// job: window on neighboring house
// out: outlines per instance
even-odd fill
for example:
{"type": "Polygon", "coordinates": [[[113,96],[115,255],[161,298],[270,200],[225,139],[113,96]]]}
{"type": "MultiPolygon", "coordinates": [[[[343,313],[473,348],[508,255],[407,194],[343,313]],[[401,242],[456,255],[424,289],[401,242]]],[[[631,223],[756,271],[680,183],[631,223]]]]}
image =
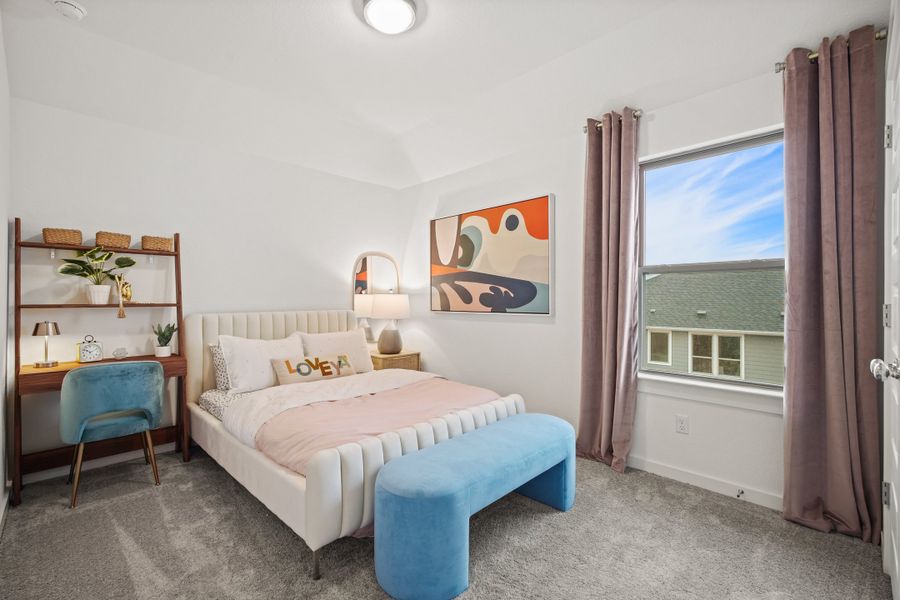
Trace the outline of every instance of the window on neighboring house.
{"type": "Polygon", "coordinates": [[[661,365],[671,365],[671,332],[660,330],[648,330],[648,362],[652,364],[661,365]]]}
{"type": "Polygon", "coordinates": [[[713,363],[713,336],[709,335],[693,334],[691,337],[691,373],[714,374],[713,363]]]}
{"type": "Polygon", "coordinates": [[[691,332],[690,337],[690,373],[742,379],[743,375],[742,357],[743,353],[743,335],[730,335],[697,333],[691,332]]]}
{"type": "Polygon", "coordinates": [[[742,378],[742,336],[725,336],[719,335],[717,338],[717,350],[716,354],[717,358],[716,371],[718,375],[730,377],[742,378]]]}
{"type": "Polygon", "coordinates": [[[642,370],[778,386],[784,383],[784,198],[783,145],[781,132],[641,164],[642,238],[641,290],[642,370]]]}

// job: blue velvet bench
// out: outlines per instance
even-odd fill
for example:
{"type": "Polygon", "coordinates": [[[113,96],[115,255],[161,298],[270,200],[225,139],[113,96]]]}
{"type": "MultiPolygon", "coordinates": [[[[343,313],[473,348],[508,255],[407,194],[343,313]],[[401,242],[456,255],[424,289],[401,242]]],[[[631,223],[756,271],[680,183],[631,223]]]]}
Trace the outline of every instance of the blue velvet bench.
{"type": "Polygon", "coordinates": [[[573,506],[575,491],[575,436],[572,426],[561,419],[547,415],[526,413],[514,416],[415,453],[395,459],[384,465],[377,476],[375,494],[375,564],[377,580],[386,593],[399,600],[445,600],[457,596],[468,587],[469,516],[514,491],[565,512],[573,506]]]}

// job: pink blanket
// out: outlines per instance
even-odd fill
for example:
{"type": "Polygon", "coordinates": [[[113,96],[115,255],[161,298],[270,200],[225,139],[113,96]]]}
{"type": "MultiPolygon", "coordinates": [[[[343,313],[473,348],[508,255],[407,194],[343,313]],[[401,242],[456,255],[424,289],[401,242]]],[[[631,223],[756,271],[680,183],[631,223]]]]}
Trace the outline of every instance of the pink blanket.
{"type": "Polygon", "coordinates": [[[256,433],[256,447],[272,460],[299,474],[304,475],[306,464],[316,452],[427,421],[454,411],[469,408],[490,402],[500,397],[494,391],[437,378],[431,378],[387,391],[330,402],[319,402],[286,410],[265,422],[256,433]]]}

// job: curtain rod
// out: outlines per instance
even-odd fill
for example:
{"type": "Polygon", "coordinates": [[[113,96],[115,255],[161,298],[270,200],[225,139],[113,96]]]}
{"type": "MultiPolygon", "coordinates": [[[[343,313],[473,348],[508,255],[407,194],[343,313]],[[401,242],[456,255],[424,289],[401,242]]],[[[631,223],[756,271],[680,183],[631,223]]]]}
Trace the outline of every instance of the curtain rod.
{"type": "MultiPolygon", "coordinates": [[[[875,36],[875,40],[885,40],[887,37],[888,31],[885,27],[876,31],[875,36]]],[[[786,68],[786,62],[775,62],[775,73],[779,73],[783,72],[786,68]]],[[[808,52],[808,58],[810,62],[815,62],[818,58],[819,55],[818,52],[808,52]]]]}
{"type": "MultiPolygon", "coordinates": [[[[633,111],[633,119],[637,119],[641,117],[643,113],[643,111],[639,109],[633,111]]],[[[596,126],[598,130],[602,129],[602,123],[598,121],[596,126]]],[[[587,125],[583,125],[583,133],[587,133],[588,129],[587,125]]],[[[621,115],[619,119],[621,122],[621,115]]]]}

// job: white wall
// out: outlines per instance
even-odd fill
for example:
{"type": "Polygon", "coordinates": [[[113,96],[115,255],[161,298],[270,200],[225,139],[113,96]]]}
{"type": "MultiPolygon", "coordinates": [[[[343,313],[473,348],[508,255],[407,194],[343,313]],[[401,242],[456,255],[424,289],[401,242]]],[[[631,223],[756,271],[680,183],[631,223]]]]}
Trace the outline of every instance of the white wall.
{"type": "MultiPolygon", "coordinates": [[[[0,227],[0,249],[2,249],[4,259],[7,259],[8,231],[6,224],[9,210],[10,196],[10,95],[7,71],[7,62],[2,31],[2,17],[0,17],[0,221],[5,225],[0,227]]],[[[0,523],[2,523],[2,514],[5,509],[8,492],[6,485],[6,422],[6,383],[7,369],[5,352],[0,352],[0,376],[2,380],[0,387],[4,392],[0,397],[0,473],[4,474],[0,482],[0,523]]],[[[0,311],[0,348],[5,348],[7,341],[7,311],[0,311]]],[[[6,277],[0,277],[0,297],[6,298],[8,290],[6,277]]],[[[2,260],[0,264],[6,264],[7,260],[2,260]]]]}
{"type": "MultiPolygon", "coordinates": [[[[402,325],[406,345],[423,350],[424,368],[492,388],[501,393],[522,392],[530,410],[551,413],[577,424],[579,402],[582,288],[584,135],[579,131],[536,149],[531,149],[405,190],[402,196],[418,206],[405,256],[403,273],[405,289],[413,294],[414,318],[402,325]],[[555,311],[551,317],[433,314],[428,311],[428,219],[549,193],[555,194],[555,311]]],[[[779,508],[782,485],[782,432],[780,395],[733,390],[724,385],[704,388],[641,379],[638,400],[631,465],[729,494],[744,490],[744,499],[779,508]],[[675,414],[689,415],[692,430],[688,436],[675,434],[675,414]]],[[[781,78],[769,73],[680,103],[647,112],[640,122],[640,156],[654,155],[781,124],[781,78]]],[[[641,107],[641,97],[630,100],[630,106],[641,107]]]]}
{"type": "MultiPolygon", "coordinates": [[[[177,231],[182,235],[182,271],[185,312],[350,307],[353,259],[364,250],[384,250],[398,255],[403,248],[412,215],[400,209],[396,192],[382,187],[113,122],[14,98],[12,104],[13,185],[10,217],[22,217],[24,238],[39,239],[42,226],[80,228],[89,240],[99,230],[131,233],[134,244],[142,234],[167,235],[177,231]]],[[[53,311],[64,335],[53,339],[54,359],[74,360],[74,343],[89,332],[103,342],[107,356],[119,345],[134,353],[152,352],[150,324],[175,318],[173,309],[130,310],[124,322],[115,318],[115,311],[53,311]]],[[[82,282],[53,272],[59,261],[42,250],[29,250],[22,261],[29,265],[23,276],[23,299],[36,302],[75,298],[82,282]]],[[[23,449],[28,452],[59,446],[57,394],[31,395],[24,406],[23,449]]],[[[172,259],[157,259],[153,265],[136,256],[138,263],[128,275],[135,281],[135,300],[164,301],[175,297],[166,275],[172,259]]],[[[34,360],[42,353],[42,340],[24,337],[23,362],[34,360]]],[[[27,334],[33,322],[50,313],[43,311],[23,312],[23,331],[27,334]]]]}

